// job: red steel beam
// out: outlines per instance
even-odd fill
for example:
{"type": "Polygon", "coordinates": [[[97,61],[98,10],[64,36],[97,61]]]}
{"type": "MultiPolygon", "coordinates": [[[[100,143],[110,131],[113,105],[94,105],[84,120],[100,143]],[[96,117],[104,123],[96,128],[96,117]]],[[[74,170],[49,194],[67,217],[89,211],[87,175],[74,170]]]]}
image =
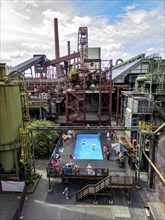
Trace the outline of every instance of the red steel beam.
{"type": "Polygon", "coordinates": [[[65,61],[65,60],[69,60],[77,58],[81,57],[80,56],[80,52],[75,52],[77,53],[70,54],[56,59],[49,61],[45,62],[45,65],[46,67],[51,65],[55,65],[65,61]]]}

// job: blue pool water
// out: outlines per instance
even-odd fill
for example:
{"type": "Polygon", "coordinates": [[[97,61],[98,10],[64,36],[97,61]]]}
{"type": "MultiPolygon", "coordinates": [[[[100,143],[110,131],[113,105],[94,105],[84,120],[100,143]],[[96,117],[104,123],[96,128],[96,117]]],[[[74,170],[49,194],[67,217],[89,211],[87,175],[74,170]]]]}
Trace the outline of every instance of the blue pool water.
{"type": "Polygon", "coordinates": [[[78,134],[77,136],[75,149],[74,152],[74,157],[77,159],[84,159],[99,160],[103,160],[103,156],[100,141],[100,135],[98,134],[78,134]]]}

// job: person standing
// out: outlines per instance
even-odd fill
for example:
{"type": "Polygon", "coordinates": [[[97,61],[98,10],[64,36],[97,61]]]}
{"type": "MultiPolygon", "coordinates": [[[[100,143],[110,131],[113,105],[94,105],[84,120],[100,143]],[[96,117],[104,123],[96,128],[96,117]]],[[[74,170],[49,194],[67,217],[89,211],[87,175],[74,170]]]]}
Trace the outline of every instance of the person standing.
{"type": "Polygon", "coordinates": [[[108,149],[106,154],[107,160],[110,160],[110,153],[108,149]]]}
{"type": "Polygon", "coordinates": [[[107,151],[108,149],[106,145],[104,145],[103,149],[104,157],[108,156],[107,155],[107,151]]]}
{"type": "Polygon", "coordinates": [[[110,140],[110,131],[107,131],[107,140],[110,140]]]}
{"type": "Polygon", "coordinates": [[[67,185],[62,193],[63,195],[64,193],[65,198],[68,199],[68,195],[69,189],[68,191],[68,187],[67,185]]]}
{"type": "Polygon", "coordinates": [[[110,137],[112,142],[115,142],[115,132],[113,131],[111,131],[110,137]]]}
{"type": "Polygon", "coordinates": [[[65,134],[62,135],[63,143],[64,148],[66,145],[67,135],[65,134]]]}

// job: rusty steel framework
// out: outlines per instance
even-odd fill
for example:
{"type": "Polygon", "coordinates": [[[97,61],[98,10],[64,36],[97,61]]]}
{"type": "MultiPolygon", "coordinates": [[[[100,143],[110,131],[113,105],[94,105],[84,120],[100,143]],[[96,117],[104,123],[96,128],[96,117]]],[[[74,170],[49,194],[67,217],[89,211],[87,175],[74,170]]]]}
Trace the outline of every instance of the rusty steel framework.
{"type": "MultiPolygon", "coordinates": [[[[68,125],[72,124],[81,123],[85,124],[87,123],[94,122],[100,125],[102,124],[111,125],[112,105],[112,60],[109,61],[109,67],[108,72],[109,76],[109,80],[108,81],[105,77],[105,73],[101,68],[101,60],[92,59],[92,62],[99,62],[99,68],[98,73],[99,81],[98,90],[95,90],[91,91],[90,89],[86,89],[86,84],[87,78],[90,73],[90,69],[86,70],[84,70],[84,77],[80,77],[80,88],[76,90],[75,89],[71,89],[66,91],[66,124],[68,125]],[[86,96],[89,92],[90,95],[94,94],[98,94],[98,103],[99,103],[97,115],[97,119],[93,119],[88,120],[87,118],[86,101],[86,96]]],[[[81,73],[82,75],[82,71],[81,69],[81,73]]]]}
{"type": "MultiPolygon", "coordinates": [[[[59,84],[58,80],[61,74],[59,69],[57,67],[63,62],[64,64],[67,63],[68,69],[66,72],[66,76],[60,83],[61,88],[66,82],[70,84],[69,85],[73,84],[72,77],[70,79],[67,74],[70,69],[71,60],[74,60],[74,66],[77,72],[76,77],[75,83],[80,85],[80,89],[73,89],[65,91],[66,97],[66,121],[67,125],[71,124],[75,124],[80,121],[84,124],[88,122],[87,118],[86,103],[86,95],[91,96],[96,93],[98,97],[98,106],[97,119],[93,120],[100,125],[102,124],[111,125],[112,107],[112,93],[115,87],[117,88],[116,99],[116,124],[118,125],[119,99],[119,94],[120,88],[125,88],[127,85],[112,85],[112,60],[107,60],[106,64],[108,63],[107,67],[103,69],[103,64],[105,61],[101,60],[99,48],[94,48],[99,50],[95,58],[92,52],[92,58],[89,54],[92,48],[88,48],[88,27],[79,27],[78,33],[77,52],[70,53],[70,44],[68,41],[68,55],[61,57],[60,56],[59,42],[58,29],[58,20],[54,18],[54,26],[55,48],[55,59],[51,60],[46,59],[46,57],[39,67],[43,70],[43,73],[40,73],[40,78],[36,78],[37,76],[35,74],[35,81],[34,78],[27,80],[27,86],[31,91],[37,87],[37,91],[41,91],[43,90],[47,91],[55,87],[59,84]],[[95,78],[97,77],[98,81],[97,80],[98,87],[93,91],[87,89],[86,86],[87,81],[90,74],[95,78]],[[44,70],[51,68],[49,67],[56,67],[57,73],[57,79],[49,78],[49,73],[44,70]],[[46,77],[41,77],[44,73],[46,77]],[[75,62],[76,58],[78,62],[75,62]],[[69,114],[72,113],[72,115],[69,114]]],[[[31,65],[32,61],[29,61],[31,65]]]]}

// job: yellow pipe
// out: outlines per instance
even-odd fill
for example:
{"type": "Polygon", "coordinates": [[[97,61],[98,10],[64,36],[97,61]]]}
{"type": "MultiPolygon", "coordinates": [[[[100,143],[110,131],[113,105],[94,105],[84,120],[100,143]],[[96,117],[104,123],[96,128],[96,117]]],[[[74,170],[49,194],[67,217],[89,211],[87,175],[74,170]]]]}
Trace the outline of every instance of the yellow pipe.
{"type": "Polygon", "coordinates": [[[146,154],[144,150],[143,149],[143,153],[146,158],[154,169],[162,181],[164,185],[165,183],[165,179],[156,167],[146,154]]]}
{"type": "Polygon", "coordinates": [[[165,127],[165,123],[163,124],[155,131],[152,133],[155,135],[162,129],[165,127]]]}

